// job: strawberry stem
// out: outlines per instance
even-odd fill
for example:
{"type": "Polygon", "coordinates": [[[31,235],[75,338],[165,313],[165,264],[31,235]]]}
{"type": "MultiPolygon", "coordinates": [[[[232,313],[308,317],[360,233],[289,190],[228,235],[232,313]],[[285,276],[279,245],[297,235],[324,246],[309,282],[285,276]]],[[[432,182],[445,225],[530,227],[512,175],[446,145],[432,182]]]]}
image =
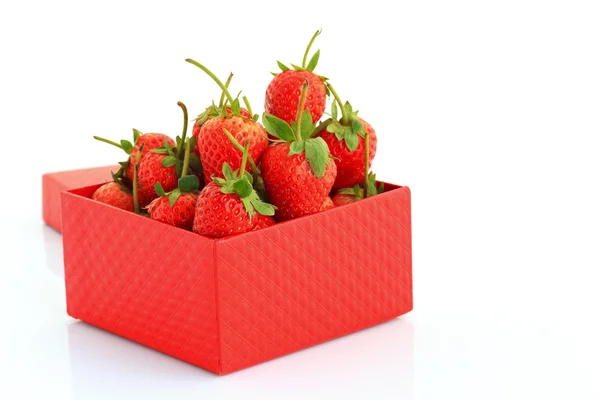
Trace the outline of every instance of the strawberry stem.
{"type": "Polygon", "coordinates": [[[191,151],[190,140],[185,141],[185,149],[183,165],[181,175],[181,177],[184,177],[188,175],[190,157],[191,151]]]}
{"type": "Polygon", "coordinates": [[[244,176],[245,172],[245,170],[249,154],[248,155],[249,141],[246,141],[243,150],[243,157],[241,163],[240,169],[238,172],[238,178],[240,178],[244,176]]]}
{"type": "MultiPolygon", "coordinates": [[[[225,87],[228,88],[233,76],[233,74],[231,71],[225,83],[225,87]]],[[[223,105],[225,94],[226,93],[222,92],[221,95],[219,103],[219,107],[220,109],[223,105]]]]}
{"type": "Polygon", "coordinates": [[[315,32],[315,33],[312,37],[305,51],[302,63],[302,68],[306,68],[306,61],[311,47],[313,43],[316,38],[321,32],[321,30],[319,30],[315,32]]]}
{"type": "Polygon", "coordinates": [[[303,85],[296,117],[296,127],[295,136],[297,141],[302,141],[301,133],[301,129],[302,115],[306,101],[306,97],[308,89],[308,82],[306,79],[303,85]]]}
{"type": "Polygon", "coordinates": [[[138,189],[138,172],[141,159],[141,155],[143,152],[144,144],[142,144],[137,154],[134,166],[133,187],[134,210],[138,214],[140,213],[140,209],[138,189]]]}
{"type": "Polygon", "coordinates": [[[185,61],[192,64],[196,66],[202,70],[214,80],[219,86],[231,104],[233,104],[234,100],[231,95],[226,86],[220,81],[218,77],[207,68],[203,65],[192,59],[186,59],[185,61]]]}
{"type": "Polygon", "coordinates": [[[251,116],[253,116],[253,112],[249,101],[247,97],[248,96],[243,96],[243,100],[247,110],[251,116]]]}
{"type": "Polygon", "coordinates": [[[369,133],[365,131],[365,135],[364,142],[365,149],[364,154],[365,158],[364,175],[365,173],[364,180],[363,184],[364,186],[364,198],[367,198],[369,195],[368,185],[369,167],[369,142],[370,140],[369,133]]]}
{"type": "MultiPolygon", "coordinates": [[[[226,128],[223,128],[223,130],[226,135],[233,145],[237,150],[243,153],[245,148],[241,146],[241,145],[226,128]]],[[[251,166],[252,171],[255,176],[259,175],[262,173],[261,172],[258,168],[253,159],[249,154],[248,157],[248,161],[251,166]]]]}
{"type": "Polygon", "coordinates": [[[332,118],[329,118],[319,124],[314,130],[315,134],[317,134],[323,130],[334,121],[332,118]]]}
{"type": "Polygon", "coordinates": [[[123,149],[123,147],[121,145],[121,144],[115,142],[101,137],[95,136],[93,136],[94,139],[99,141],[102,142],[112,145],[121,149],[123,149]]]}
{"type": "Polygon", "coordinates": [[[180,146],[177,150],[176,159],[180,160],[184,152],[188,127],[188,112],[187,108],[184,103],[178,101],[177,105],[182,109],[183,113],[184,122],[183,125],[183,130],[181,138],[180,146]]]}
{"type": "Polygon", "coordinates": [[[342,102],[339,96],[330,83],[327,83],[327,85],[332,94],[333,95],[341,110],[342,116],[342,123],[343,125],[347,125],[349,121],[349,119],[343,103],[342,102]]]}

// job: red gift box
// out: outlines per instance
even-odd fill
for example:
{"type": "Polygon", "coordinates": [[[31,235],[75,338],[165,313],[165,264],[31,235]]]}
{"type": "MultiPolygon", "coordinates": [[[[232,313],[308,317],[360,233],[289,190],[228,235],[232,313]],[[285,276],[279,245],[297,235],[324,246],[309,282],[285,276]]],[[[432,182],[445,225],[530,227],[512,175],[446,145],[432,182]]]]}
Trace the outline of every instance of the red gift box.
{"type": "Polygon", "coordinates": [[[387,321],[412,310],[411,202],[409,188],[386,184],[386,192],[351,204],[278,224],[265,229],[219,239],[211,239],[91,200],[91,196],[99,184],[62,193],[62,214],[67,312],[71,316],[218,374],[226,374],[387,321]]]}
{"type": "Polygon", "coordinates": [[[112,180],[111,171],[117,171],[120,166],[107,166],[101,167],[49,173],[42,176],[42,209],[43,219],[46,224],[58,231],[61,232],[61,211],[60,207],[61,201],[61,193],[65,191],[90,185],[94,185],[98,183],[112,180]]]}

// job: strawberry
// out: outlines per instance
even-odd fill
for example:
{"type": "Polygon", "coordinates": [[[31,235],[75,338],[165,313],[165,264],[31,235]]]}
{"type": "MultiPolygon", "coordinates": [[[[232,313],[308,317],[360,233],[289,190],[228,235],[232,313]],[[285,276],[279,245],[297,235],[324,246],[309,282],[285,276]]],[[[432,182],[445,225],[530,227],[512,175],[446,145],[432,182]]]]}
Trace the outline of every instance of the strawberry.
{"type": "Polygon", "coordinates": [[[364,161],[363,157],[365,137],[369,136],[370,142],[369,155],[369,168],[375,155],[377,147],[377,138],[374,129],[365,121],[357,116],[358,112],[353,110],[349,102],[343,104],[332,86],[328,84],[330,91],[335,98],[331,112],[332,118],[323,123],[324,128],[317,134],[326,142],[335,161],[338,173],[334,185],[334,189],[351,187],[363,181],[365,177],[364,161]],[[340,105],[342,116],[338,121],[338,109],[336,102],[340,105]]]}
{"type": "Polygon", "coordinates": [[[151,219],[179,227],[188,230],[192,229],[197,199],[197,191],[200,183],[198,177],[194,175],[187,175],[190,171],[189,165],[189,161],[191,153],[191,145],[194,139],[192,138],[186,141],[185,149],[184,164],[182,170],[182,175],[178,182],[178,187],[167,193],[158,181],[155,185],[155,192],[159,197],[153,200],[147,207],[151,219]]]}
{"type": "Polygon", "coordinates": [[[317,31],[313,36],[306,49],[301,67],[292,64],[293,70],[282,63],[278,61],[277,62],[282,72],[277,74],[273,73],[275,76],[268,86],[266,91],[264,108],[266,113],[273,115],[289,123],[296,121],[298,102],[303,85],[307,80],[309,87],[307,97],[303,108],[309,110],[313,123],[316,123],[322,116],[325,110],[326,104],[326,98],[328,91],[324,83],[327,78],[317,75],[313,72],[318,62],[320,54],[320,49],[315,53],[307,65],[306,62],[309,51],[314,41],[321,31],[317,31]]]}
{"type": "Polygon", "coordinates": [[[320,209],[320,211],[325,211],[329,209],[333,208],[336,206],[333,201],[331,197],[328,196],[323,203],[320,209]]]}
{"type": "Polygon", "coordinates": [[[228,130],[237,141],[242,143],[249,142],[249,155],[257,162],[268,145],[267,133],[261,124],[256,122],[258,115],[251,118],[244,115],[252,115],[252,111],[247,98],[243,97],[248,111],[243,113],[238,98],[233,99],[226,86],[209,70],[201,64],[188,58],[186,61],[200,68],[212,78],[220,87],[227,100],[223,106],[219,107],[214,105],[210,108],[210,112],[197,133],[197,149],[203,165],[205,182],[209,182],[212,177],[222,177],[222,165],[227,162],[231,168],[237,169],[241,166],[242,155],[236,150],[234,146],[224,133],[224,129],[228,130]]]}
{"type": "Polygon", "coordinates": [[[92,199],[99,202],[110,205],[114,207],[133,212],[134,210],[134,200],[131,191],[126,187],[117,182],[108,182],[97,189],[92,195],[92,199]]]}
{"type": "Polygon", "coordinates": [[[205,186],[198,197],[193,227],[193,231],[199,234],[210,237],[217,238],[241,233],[264,228],[276,224],[272,217],[276,211],[272,205],[262,201],[252,186],[253,176],[245,171],[248,154],[248,142],[246,142],[245,150],[240,168],[235,174],[227,163],[223,163],[222,174],[225,178],[216,178],[205,186]]]}
{"type": "Polygon", "coordinates": [[[98,136],[94,136],[94,139],[113,145],[125,151],[129,157],[127,161],[120,163],[123,170],[116,173],[124,178],[129,187],[133,179],[133,169],[137,154],[141,146],[143,146],[144,150],[142,155],[144,155],[153,149],[163,146],[166,142],[174,146],[175,146],[175,142],[169,136],[159,133],[148,133],[144,134],[136,129],[133,129],[133,144],[126,140],[122,140],[118,143],[98,136]]]}
{"type": "Polygon", "coordinates": [[[338,190],[332,199],[335,206],[339,206],[347,204],[367,198],[383,192],[384,188],[383,184],[377,186],[376,175],[369,172],[371,158],[370,155],[370,135],[365,135],[364,141],[365,141],[362,160],[363,168],[363,180],[362,185],[356,184],[351,188],[345,188],[338,190]]]}
{"type": "Polygon", "coordinates": [[[289,124],[276,116],[267,113],[263,115],[263,123],[270,134],[278,138],[277,143],[269,147],[263,155],[261,166],[265,187],[270,201],[277,207],[276,218],[281,221],[319,212],[333,185],[336,175],[336,167],[334,162],[330,157],[329,150],[323,139],[319,137],[313,138],[315,129],[310,112],[304,108],[308,87],[308,82],[304,83],[298,104],[298,123],[289,124]]]}

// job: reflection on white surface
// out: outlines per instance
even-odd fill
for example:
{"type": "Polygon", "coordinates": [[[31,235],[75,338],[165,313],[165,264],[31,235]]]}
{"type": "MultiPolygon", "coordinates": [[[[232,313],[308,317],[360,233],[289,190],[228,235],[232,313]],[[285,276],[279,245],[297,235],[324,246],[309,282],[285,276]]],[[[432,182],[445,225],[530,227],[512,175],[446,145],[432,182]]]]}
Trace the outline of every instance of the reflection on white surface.
{"type": "Polygon", "coordinates": [[[414,359],[413,326],[410,320],[400,318],[366,330],[226,376],[218,376],[186,363],[82,322],[76,322],[68,325],[68,342],[71,382],[75,399],[100,398],[126,398],[128,393],[154,398],[166,393],[207,398],[268,398],[279,399],[334,398],[342,392],[345,398],[404,399],[414,399],[414,359]]]}
{"type": "Polygon", "coordinates": [[[44,224],[41,228],[43,233],[44,251],[45,253],[46,265],[51,272],[59,277],[63,278],[64,276],[63,256],[62,239],[62,235],[58,232],[44,224]]]}

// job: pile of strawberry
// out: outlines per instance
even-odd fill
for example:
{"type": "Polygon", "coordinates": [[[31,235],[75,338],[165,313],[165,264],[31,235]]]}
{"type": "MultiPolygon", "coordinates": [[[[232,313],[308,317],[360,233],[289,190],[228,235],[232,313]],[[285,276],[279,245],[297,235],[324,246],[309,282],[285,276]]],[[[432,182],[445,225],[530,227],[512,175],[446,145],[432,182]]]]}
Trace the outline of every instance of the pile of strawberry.
{"type": "Polygon", "coordinates": [[[194,121],[192,137],[187,137],[188,114],[184,103],[177,103],[183,110],[183,133],[174,140],[164,134],[133,131],[133,142],[123,140],[118,143],[99,137],[94,138],[121,148],[129,157],[113,175],[113,181],[103,185],[91,196],[94,200],[207,236],[216,238],[264,228],[280,222],[324,211],[334,207],[354,202],[382,192],[383,186],[377,187],[375,175],[369,172],[377,147],[377,138],[372,126],[359,117],[348,102],[344,103],[327,79],[313,72],[319,60],[320,49],[307,61],[311,46],[320,31],[316,31],[307,47],[301,66],[278,64],[282,71],[276,74],[266,90],[265,111],[260,124],[246,97],[242,97],[243,108],[238,95],[235,99],[228,90],[232,75],[224,83],[202,64],[190,59],[185,60],[203,71],[218,84],[222,92],[219,104],[212,103],[194,121]],[[319,123],[325,111],[327,95],[333,97],[329,118],[319,123]]]}

